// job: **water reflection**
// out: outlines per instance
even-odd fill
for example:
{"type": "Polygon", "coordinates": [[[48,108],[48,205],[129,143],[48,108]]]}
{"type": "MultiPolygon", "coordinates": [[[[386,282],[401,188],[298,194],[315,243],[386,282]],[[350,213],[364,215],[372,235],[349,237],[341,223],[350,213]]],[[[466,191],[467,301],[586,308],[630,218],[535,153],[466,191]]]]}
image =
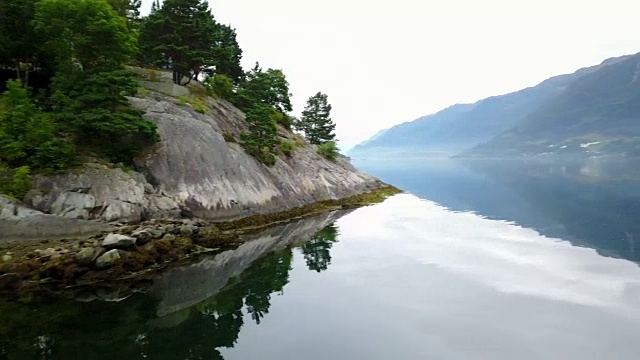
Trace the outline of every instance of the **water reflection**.
{"type": "Polygon", "coordinates": [[[640,262],[640,224],[637,220],[637,215],[640,211],[640,162],[636,160],[612,159],[589,159],[581,161],[556,160],[540,161],[523,161],[487,160],[467,161],[445,160],[410,160],[384,164],[377,162],[359,161],[359,167],[381,178],[422,198],[431,200],[455,211],[472,211],[487,218],[511,221],[525,227],[532,228],[546,236],[566,239],[577,245],[593,248],[603,255],[640,262]]]}
{"type": "Polygon", "coordinates": [[[219,347],[233,348],[236,343],[241,329],[247,320],[260,324],[268,314],[273,297],[283,294],[292,266],[294,244],[301,247],[310,270],[322,271],[327,269],[331,260],[330,249],[339,231],[332,222],[346,213],[334,213],[319,216],[269,230],[249,240],[239,248],[184,268],[174,269],[153,286],[148,294],[132,297],[122,302],[91,301],[86,303],[52,298],[23,298],[16,301],[0,300],[0,359],[61,359],[68,358],[113,359],[116,353],[122,359],[223,359],[219,347]]]}
{"type": "Polygon", "coordinates": [[[338,234],[338,229],[336,225],[332,224],[319,232],[306,243],[301,246],[301,248],[304,258],[309,269],[317,272],[326,271],[331,261],[330,249],[337,240],[338,234]]]}

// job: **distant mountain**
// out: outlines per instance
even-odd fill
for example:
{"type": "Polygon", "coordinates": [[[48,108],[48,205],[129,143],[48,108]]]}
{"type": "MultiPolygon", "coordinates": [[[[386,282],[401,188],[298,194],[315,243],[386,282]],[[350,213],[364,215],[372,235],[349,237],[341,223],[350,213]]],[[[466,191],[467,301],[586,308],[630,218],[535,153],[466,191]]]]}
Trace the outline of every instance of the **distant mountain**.
{"type": "Polygon", "coordinates": [[[619,155],[640,155],[640,54],[638,54],[583,76],[574,81],[561,93],[526,116],[521,122],[487,142],[467,151],[463,155],[484,157],[570,155],[604,156],[619,155]]]}
{"type": "MultiPolygon", "coordinates": [[[[557,122],[560,117],[568,114],[567,109],[594,103],[593,99],[600,96],[615,84],[617,95],[608,97],[609,103],[601,99],[604,105],[599,111],[594,110],[585,112],[603,115],[606,111],[615,112],[615,99],[624,100],[627,112],[633,112],[630,98],[623,98],[631,86],[624,87],[617,82],[608,79],[608,74],[621,72],[620,76],[629,81],[633,80],[633,74],[619,69],[637,61],[639,55],[634,55],[608,59],[598,65],[581,69],[574,73],[552,77],[535,86],[504,95],[491,97],[472,104],[457,104],[431,115],[425,116],[413,121],[397,125],[358,145],[348,153],[354,158],[422,156],[435,157],[446,157],[462,154],[466,156],[517,156],[528,155],[541,149],[518,149],[522,140],[518,138],[519,129],[532,134],[527,143],[536,143],[534,133],[545,134],[536,124],[546,127],[557,122]],[[580,97],[580,91],[587,92],[580,97]],[[598,89],[602,84],[606,89],[598,89]],[[605,103],[611,105],[607,109],[605,103]]],[[[628,141],[624,139],[622,147],[626,147],[628,141]]],[[[577,146],[588,144],[581,141],[577,146]]],[[[598,145],[590,144],[586,147],[598,145]]]]}

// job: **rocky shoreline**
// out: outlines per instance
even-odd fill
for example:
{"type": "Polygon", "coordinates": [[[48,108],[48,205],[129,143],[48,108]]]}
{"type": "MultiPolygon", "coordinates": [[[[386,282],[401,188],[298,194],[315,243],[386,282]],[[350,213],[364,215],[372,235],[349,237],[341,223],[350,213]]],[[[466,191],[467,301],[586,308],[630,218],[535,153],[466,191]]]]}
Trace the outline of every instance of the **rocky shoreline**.
{"type": "Polygon", "coordinates": [[[43,240],[25,243],[15,242],[7,245],[2,249],[0,265],[0,293],[11,295],[40,290],[45,288],[59,290],[127,283],[135,287],[137,283],[148,281],[167,269],[204,253],[216,253],[239,246],[244,236],[290,220],[329,211],[359,207],[383,201],[387,197],[402,191],[390,186],[385,186],[372,191],[338,200],[330,200],[318,202],[283,212],[256,215],[229,222],[211,222],[200,219],[153,219],[135,225],[123,224],[116,225],[112,231],[104,232],[88,238],[76,239],[43,240]]]}

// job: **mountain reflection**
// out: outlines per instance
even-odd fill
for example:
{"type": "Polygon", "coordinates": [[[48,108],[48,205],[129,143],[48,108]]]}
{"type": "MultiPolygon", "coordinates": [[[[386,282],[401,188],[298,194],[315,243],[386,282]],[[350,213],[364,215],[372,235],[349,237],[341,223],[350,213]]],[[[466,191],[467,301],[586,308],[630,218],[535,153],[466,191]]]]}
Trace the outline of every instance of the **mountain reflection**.
{"type": "Polygon", "coordinates": [[[591,158],[587,160],[449,160],[417,159],[385,164],[363,161],[358,164],[361,169],[379,177],[383,180],[425,199],[433,201],[455,211],[471,211],[488,218],[514,222],[521,226],[531,228],[546,236],[567,240],[575,245],[593,248],[603,255],[640,262],[640,253],[636,250],[640,245],[640,224],[637,220],[637,215],[640,211],[640,160],[591,158]]]}
{"type": "MultiPolygon", "coordinates": [[[[274,296],[282,295],[285,287],[288,283],[294,254],[292,242],[300,245],[310,271],[325,271],[331,262],[330,249],[338,233],[337,227],[331,224],[318,231],[318,225],[324,226],[336,218],[325,215],[323,220],[304,220],[295,227],[285,227],[278,236],[284,239],[274,241],[273,231],[257,242],[260,247],[283,241],[285,246],[274,250],[252,262],[250,266],[233,276],[212,296],[193,305],[159,317],[161,302],[156,294],[138,295],[119,303],[96,301],[85,303],[56,299],[27,297],[16,301],[0,300],[0,359],[64,359],[69,358],[112,359],[116,353],[123,359],[224,359],[218,348],[231,348],[235,346],[241,329],[247,320],[259,324],[268,314],[274,296]],[[306,233],[315,226],[315,231],[310,234],[306,233]]],[[[224,273],[210,273],[206,276],[225,276],[224,273]]]]}

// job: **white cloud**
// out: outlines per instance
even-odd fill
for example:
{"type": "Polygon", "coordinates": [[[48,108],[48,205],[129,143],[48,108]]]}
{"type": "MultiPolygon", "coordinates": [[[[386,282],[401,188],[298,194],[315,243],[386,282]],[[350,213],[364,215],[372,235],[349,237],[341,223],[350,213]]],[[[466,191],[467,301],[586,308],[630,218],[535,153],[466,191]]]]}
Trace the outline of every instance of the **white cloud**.
{"type": "MultiPolygon", "coordinates": [[[[333,116],[342,147],[347,148],[367,138],[380,129],[434,112],[455,103],[468,102],[534,85],[550,76],[571,72],[581,67],[597,64],[606,58],[640,51],[640,34],[636,26],[639,3],[622,0],[592,1],[542,1],[471,0],[437,1],[402,0],[387,1],[345,0],[326,0],[319,2],[292,0],[217,0],[209,2],[217,19],[236,28],[244,54],[243,65],[248,69],[258,60],[263,66],[283,69],[291,85],[295,112],[301,112],[308,97],[318,91],[326,92],[333,107],[333,116]]],[[[143,9],[149,9],[151,0],[143,0],[143,9]]]]}

